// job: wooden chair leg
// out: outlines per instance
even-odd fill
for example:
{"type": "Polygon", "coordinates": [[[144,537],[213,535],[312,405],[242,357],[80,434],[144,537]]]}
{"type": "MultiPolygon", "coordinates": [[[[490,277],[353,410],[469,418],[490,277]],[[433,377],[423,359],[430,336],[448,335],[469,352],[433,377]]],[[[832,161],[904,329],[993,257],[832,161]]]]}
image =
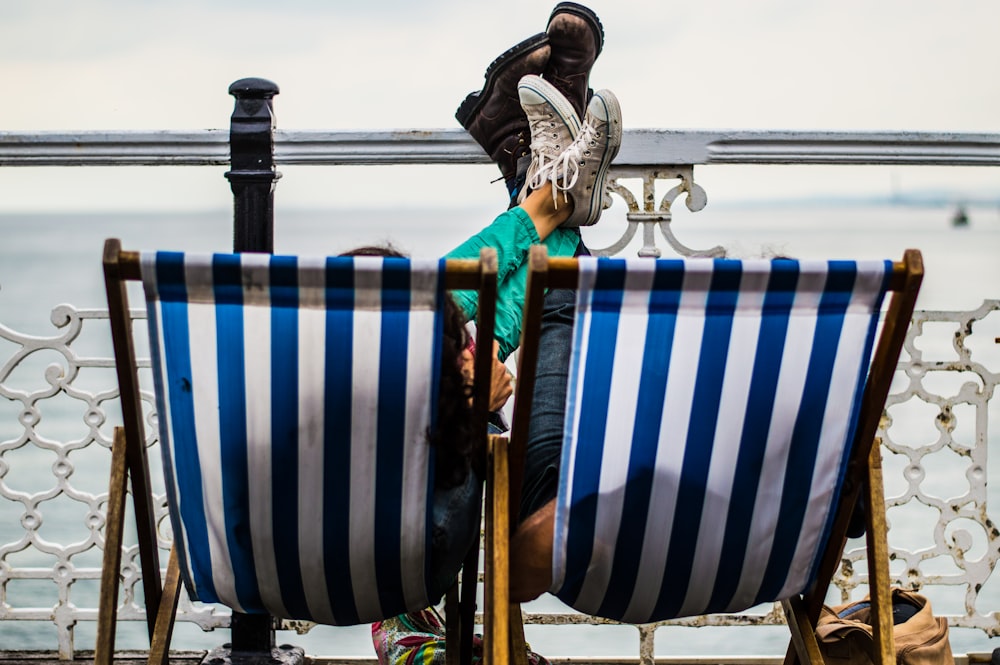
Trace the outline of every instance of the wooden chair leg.
{"type": "MultiPolygon", "coordinates": [[[[147,608],[159,606],[162,586],[155,520],[143,423],[143,412],[136,366],[136,357],[122,259],[120,242],[116,239],[108,239],[105,243],[103,260],[109,315],[121,403],[125,438],[131,445],[126,446],[128,473],[132,488],[132,502],[136,524],[144,599],[147,608]]],[[[151,640],[155,627],[153,614],[148,614],[148,631],[151,640]]]]}
{"type": "Polygon", "coordinates": [[[484,585],[485,597],[484,620],[484,654],[487,665],[506,665],[510,660],[510,612],[509,543],[510,539],[509,518],[509,471],[506,440],[497,436],[490,436],[488,442],[489,469],[487,475],[485,580],[484,585]]]}
{"type": "Polygon", "coordinates": [[[479,582],[479,558],[481,546],[478,538],[477,541],[470,549],[463,564],[459,603],[459,614],[460,618],[459,631],[459,661],[461,665],[471,665],[473,657],[473,644],[477,603],[477,593],[479,582]]]}
{"type": "Polygon", "coordinates": [[[169,557],[161,600],[156,612],[154,632],[151,642],[148,660],[148,665],[169,665],[169,648],[181,587],[179,563],[175,545],[171,550],[169,557]]]}
{"type": "Polygon", "coordinates": [[[460,609],[457,578],[445,594],[445,665],[460,665],[460,648],[462,628],[462,619],[460,609]]]}
{"type": "Polygon", "coordinates": [[[97,639],[95,649],[95,665],[111,665],[114,655],[122,546],[128,475],[127,470],[126,441],[124,430],[120,427],[115,427],[113,437],[108,502],[105,529],[105,537],[98,614],[97,639]]]}
{"type": "Polygon", "coordinates": [[[889,576],[889,557],[882,469],[881,440],[877,438],[871,449],[867,481],[865,486],[867,506],[866,515],[866,534],[869,575],[869,589],[872,606],[871,618],[873,631],[873,662],[890,665],[896,662],[893,632],[892,600],[889,576]]]}
{"type": "Polygon", "coordinates": [[[515,665],[527,665],[528,661],[527,656],[527,645],[524,633],[523,617],[520,604],[512,603],[510,607],[509,617],[510,625],[509,631],[510,635],[511,662],[515,665]]]}
{"type": "Polygon", "coordinates": [[[815,665],[822,665],[824,661],[820,652],[815,633],[815,627],[809,619],[802,599],[798,595],[781,602],[791,634],[792,648],[789,649],[789,655],[786,655],[785,664],[789,663],[790,657],[797,656],[799,662],[815,665]]]}

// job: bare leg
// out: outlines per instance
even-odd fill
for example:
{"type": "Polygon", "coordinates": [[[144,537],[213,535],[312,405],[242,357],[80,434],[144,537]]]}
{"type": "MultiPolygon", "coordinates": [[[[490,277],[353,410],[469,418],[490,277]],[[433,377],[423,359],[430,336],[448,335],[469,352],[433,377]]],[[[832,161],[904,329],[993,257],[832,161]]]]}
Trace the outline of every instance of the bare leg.
{"type": "Polygon", "coordinates": [[[557,208],[553,199],[551,182],[546,182],[541,188],[530,192],[520,206],[530,217],[540,240],[543,241],[570,216],[573,206],[571,201],[565,203],[557,208]]]}
{"type": "Polygon", "coordinates": [[[551,587],[555,500],[553,499],[533,513],[518,526],[511,539],[511,601],[516,602],[525,602],[535,599],[551,587]]]}

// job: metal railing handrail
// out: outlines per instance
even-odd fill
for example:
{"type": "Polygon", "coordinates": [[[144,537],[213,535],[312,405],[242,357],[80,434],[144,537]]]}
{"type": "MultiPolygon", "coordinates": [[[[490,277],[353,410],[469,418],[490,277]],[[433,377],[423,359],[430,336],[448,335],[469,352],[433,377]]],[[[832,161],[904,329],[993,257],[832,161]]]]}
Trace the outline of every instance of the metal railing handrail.
{"type": "MultiPolygon", "coordinates": [[[[624,132],[623,145],[614,165],[628,167],[734,164],[787,165],[838,165],[1000,166],[1000,134],[983,133],[838,131],[629,129],[624,132]]],[[[228,165],[230,161],[230,129],[197,130],[0,131],[0,166],[115,166],[228,165]]],[[[274,130],[274,161],[276,165],[377,165],[490,163],[490,159],[463,129],[410,129],[362,130],[274,130]]]]}

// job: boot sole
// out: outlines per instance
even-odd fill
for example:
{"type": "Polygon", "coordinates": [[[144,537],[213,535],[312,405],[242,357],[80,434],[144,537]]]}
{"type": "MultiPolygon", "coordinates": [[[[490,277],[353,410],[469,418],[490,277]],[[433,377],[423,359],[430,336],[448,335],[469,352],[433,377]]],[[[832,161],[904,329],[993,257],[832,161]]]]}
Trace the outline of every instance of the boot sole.
{"type": "Polygon", "coordinates": [[[569,13],[584,19],[589,25],[594,33],[598,38],[597,56],[599,56],[603,48],[604,40],[604,31],[602,23],[596,14],[589,8],[574,2],[565,1],[557,4],[550,15],[547,29],[556,15],[562,13],[569,13]]]}
{"type": "Polygon", "coordinates": [[[499,75],[505,68],[518,59],[540,48],[548,43],[548,34],[543,32],[528,38],[509,49],[496,58],[487,68],[485,74],[485,84],[481,91],[470,93],[457,109],[455,116],[462,127],[468,130],[474,117],[492,93],[499,75]]]}

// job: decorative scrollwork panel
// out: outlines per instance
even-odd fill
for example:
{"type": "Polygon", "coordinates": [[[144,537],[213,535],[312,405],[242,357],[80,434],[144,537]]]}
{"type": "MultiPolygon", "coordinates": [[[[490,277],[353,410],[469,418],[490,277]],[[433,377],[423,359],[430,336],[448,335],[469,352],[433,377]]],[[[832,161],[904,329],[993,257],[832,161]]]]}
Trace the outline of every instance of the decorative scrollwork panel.
{"type": "Polygon", "coordinates": [[[620,238],[607,247],[591,250],[595,256],[613,256],[622,252],[633,240],[640,228],[642,232],[642,244],[637,252],[639,256],[657,258],[663,255],[657,244],[656,232],[657,228],[667,244],[677,255],[687,257],[716,257],[725,255],[725,250],[720,246],[699,250],[684,245],[675,235],[671,225],[673,220],[672,206],[681,195],[685,195],[685,203],[690,212],[698,212],[707,205],[707,195],[702,187],[694,182],[694,166],[664,166],[655,168],[613,167],[608,187],[611,192],[621,198],[627,207],[626,219],[628,224],[620,238]],[[661,196],[657,188],[658,181],[675,180],[680,181],[661,196]],[[641,193],[635,195],[623,181],[638,180],[641,185],[641,193]]]}
{"type": "MultiPolygon", "coordinates": [[[[73,626],[79,621],[96,621],[97,582],[100,578],[113,427],[121,421],[106,311],[78,310],[64,304],[54,309],[50,320],[57,331],[50,336],[25,335],[0,324],[0,336],[6,356],[0,356],[0,403],[4,404],[4,424],[0,436],[0,620],[52,621],[57,627],[60,658],[74,657],[73,626]],[[76,350],[96,345],[109,349],[104,355],[92,356],[76,350]]],[[[118,616],[124,620],[146,619],[135,585],[141,580],[137,546],[133,543],[122,552],[123,597],[118,616]]],[[[210,608],[196,608],[184,600],[184,618],[207,629],[228,624],[228,617],[210,608]]],[[[168,550],[171,540],[164,496],[155,497],[160,547],[168,550]]],[[[155,401],[149,389],[141,393],[147,415],[147,445],[156,446],[155,401]]],[[[139,326],[146,313],[137,311],[132,313],[139,326]]],[[[139,365],[148,369],[148,359],[139,365]]]]}
{"type": "MultiPolygon", "coordinates": [[[[960,591],[964,601],[960,611],[944,608],[952,626],[981,629],[991,636],[1000,635],[1000,625],[994,612],[1000,603],[1000,591],[990,588],[995,565],[1000,557],[1000,533],[987,512],[988,441],[989,406],[1000,378],[1000,301],[992,300],[969,312],[916,311],[880,429],[887,479],[886,506],[889,520],[893,583],[913,590],[928,587],[928,592],[949,587],[960,591]],[[917,523],[910,516],[922,514],[926,516],[917,523]],[[981,326],[986,333],[975,334],[981,326]]],[[[845,553],[845,564],[835,582],[845,600],[865,579],[864,549],[854,548],[845,553]]]]}

